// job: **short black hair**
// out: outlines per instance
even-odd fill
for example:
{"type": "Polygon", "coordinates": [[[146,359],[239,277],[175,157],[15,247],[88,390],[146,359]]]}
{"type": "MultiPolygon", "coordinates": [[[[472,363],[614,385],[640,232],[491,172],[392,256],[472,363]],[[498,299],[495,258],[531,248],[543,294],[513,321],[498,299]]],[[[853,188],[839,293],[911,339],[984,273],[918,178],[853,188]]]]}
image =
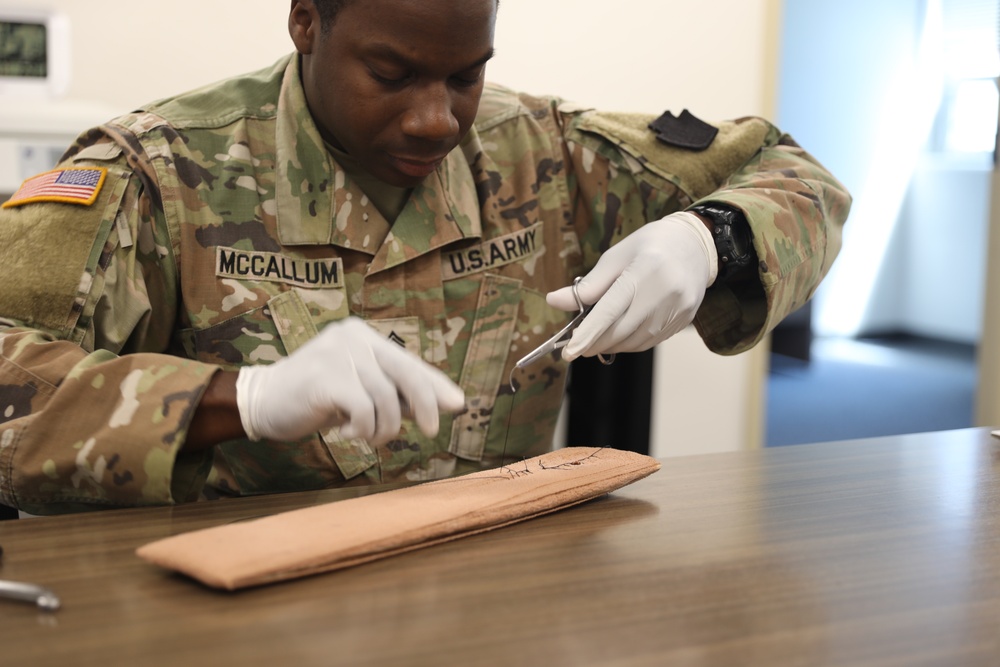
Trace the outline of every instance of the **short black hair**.
{"type": "Polygon", "coordinates": [[[321,21],[321,29],[326,33],[333,24],[338,13],[350,0],[313,0],[321,21]]]}
{"type": "MultiPolygon", "coordinates": [[[[313,0],[315,6],[319,15],[321,24],[321,29],[324,33],[328,32],[335,21],[336,17],[340,10],[353,0],[313,0]]],[[[499,5],[499,0],[496,0],[497,9],[499,5]]]]}
{"type": "Polygon", "coordinates": [[[319,19],[320,29],[324,32],[328,32],[336,19],[337,21],[337,16],[344,7],[350,0],[313,0],[313,4],[316,5],[316,11],[319,15],[319,19]]]}

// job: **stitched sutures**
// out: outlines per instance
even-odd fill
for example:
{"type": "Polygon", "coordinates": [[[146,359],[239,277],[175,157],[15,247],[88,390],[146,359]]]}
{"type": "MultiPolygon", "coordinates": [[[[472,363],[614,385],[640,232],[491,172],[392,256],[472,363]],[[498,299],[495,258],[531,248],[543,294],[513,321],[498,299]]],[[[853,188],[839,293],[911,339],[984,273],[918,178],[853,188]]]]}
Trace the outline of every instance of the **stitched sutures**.
{"type": "MultiPolygon", "coordinates": [[[[500,470],[510,478],[514,478],[532,474],[528,467],[527,461],[523,459],[524,463],[524,469],[515,469],[505,464],[506,451],[515,400],[519,386],[515,381],[514,376],[517,366],[511,369],[509,376],[509,382],[511,390],[511,394],[502,452],[500,470]]],[[[591,458],[596,457],[599,452],[608,447],[603,445],[584,458],[574,461],[570,461],[554,466],[545,466],[544,461],[539,461],[539,467],[543,470],[554,470],[567,469],[567,466],[575,466],[580,465],[591,458]]]]}
{"type": "Polygon", "coordinates": [[[504,443],[502,451],[500,468],[502,471],[505,467],[505,457],[511,421],[515,400],[519,386],[515,384],[514,373],[517,367],[516,366],[511,369],[509,376],[509,382],[511,389],[511,398],[508,410],[508,414],[504,438],[504,443]]]}

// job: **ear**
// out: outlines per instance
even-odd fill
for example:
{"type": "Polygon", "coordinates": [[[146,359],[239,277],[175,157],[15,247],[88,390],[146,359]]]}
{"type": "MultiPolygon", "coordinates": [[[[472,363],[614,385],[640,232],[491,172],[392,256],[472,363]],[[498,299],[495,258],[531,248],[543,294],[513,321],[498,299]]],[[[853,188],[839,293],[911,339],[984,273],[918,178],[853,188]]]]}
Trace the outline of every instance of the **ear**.
{"type": "Polygon", "coordinates": [[[299,54],[308,55],[312,53],[319,37],[321,32],[320,18],[312,0],[292,0],[288,23],[290,36],[299,54]]]}

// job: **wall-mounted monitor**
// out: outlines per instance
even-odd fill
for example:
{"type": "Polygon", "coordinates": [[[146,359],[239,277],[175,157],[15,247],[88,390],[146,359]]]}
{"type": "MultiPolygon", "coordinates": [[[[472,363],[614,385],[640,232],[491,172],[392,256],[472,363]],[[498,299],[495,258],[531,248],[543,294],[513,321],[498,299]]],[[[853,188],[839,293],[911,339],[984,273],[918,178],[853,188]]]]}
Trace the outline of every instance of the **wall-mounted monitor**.
{"type": "Polygon", "coordinates": [[[58,98],[64,95],[68,88],[70,77],[70,35],[68,18],[56,12],[6,8],[0,5],[0,102],[28,98],[58,98]]]}

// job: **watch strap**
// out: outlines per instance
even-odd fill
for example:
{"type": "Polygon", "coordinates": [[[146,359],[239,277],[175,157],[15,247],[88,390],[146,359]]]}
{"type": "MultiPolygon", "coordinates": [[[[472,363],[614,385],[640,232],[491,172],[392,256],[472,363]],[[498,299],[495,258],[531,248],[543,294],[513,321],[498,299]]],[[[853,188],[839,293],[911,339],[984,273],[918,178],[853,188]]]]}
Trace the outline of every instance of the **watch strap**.
{"type": "Polygon", "coordinates": [[[713,224],[712,234],[719,260],[718,273],[718,281],[725,282],[743,274],[752,266],[756,264],[756,257],[749,225],[742,211],[730,206],[713,202],[695,205],[689,210],[712,220],[713,224]]]}

